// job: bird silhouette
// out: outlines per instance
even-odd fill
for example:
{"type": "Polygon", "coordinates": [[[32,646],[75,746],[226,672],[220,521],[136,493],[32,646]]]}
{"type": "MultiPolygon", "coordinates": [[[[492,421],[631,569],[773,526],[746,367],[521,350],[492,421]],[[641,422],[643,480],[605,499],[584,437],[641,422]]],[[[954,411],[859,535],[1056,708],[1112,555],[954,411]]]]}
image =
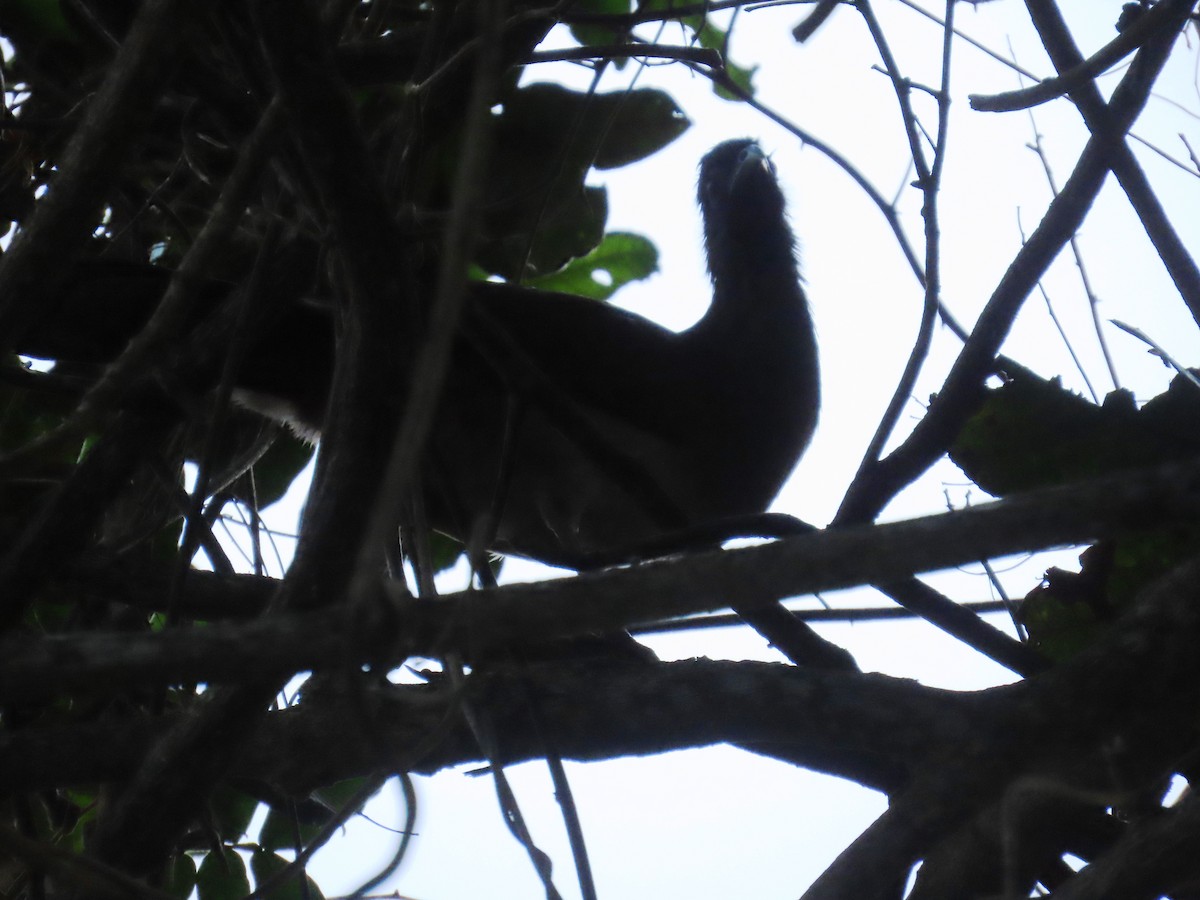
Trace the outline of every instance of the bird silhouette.
{"type": "MultiPolygon", "coordinates": [[[[765,511],[806,447],[815,427],[819,402],[819,374],[813,325],[797,269],[795,245],[774,168],[755,141],[740,138],[715,146],[700,163],[698,194],[713,290],[711,305],[696,325],[676,333],[637,315],[594,300],[507,284],[472,282],[448,377],[425,455],[425,504],[432,526],[464,541],[578,570],[683,529],[765,511]]],[[[79,263],[53,314],[23,339],[21,353],[49,358],[108,361],[147,319],[171,279],[169,270],[151,265],[100,261],[79,263]]],[[[291,302],[279,323],[257,338],[235,380],[237,402],[316,438],[321,433],[336,349],[332,313],[317,305],[291,302]]],[[[206,291],[216,299],[229,287],[213,286],[206,291]]]]}

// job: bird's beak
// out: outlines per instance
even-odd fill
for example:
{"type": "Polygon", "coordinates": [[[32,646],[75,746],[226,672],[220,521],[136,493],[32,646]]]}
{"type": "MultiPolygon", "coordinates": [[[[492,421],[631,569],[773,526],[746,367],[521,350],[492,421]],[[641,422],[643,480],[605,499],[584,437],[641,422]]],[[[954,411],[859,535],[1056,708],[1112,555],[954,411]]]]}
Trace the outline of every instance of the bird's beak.
{"type": "Polygon", "coordinates": [[[731,182],[731,188],[735,190],[743,183],[744,179],[751,178],[763,173],[769,174],[773,168],[769,159],[757,145],[750,145],[743,150],[740,158],[734,170],[731,182]]]}

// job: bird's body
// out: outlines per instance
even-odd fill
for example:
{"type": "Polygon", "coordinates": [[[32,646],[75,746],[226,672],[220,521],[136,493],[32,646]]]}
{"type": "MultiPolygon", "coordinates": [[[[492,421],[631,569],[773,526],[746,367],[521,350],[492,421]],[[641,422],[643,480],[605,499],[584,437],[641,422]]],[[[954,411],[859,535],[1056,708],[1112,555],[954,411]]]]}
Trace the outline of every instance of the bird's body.
{"type": "MultiPolygon", "coordinates": [[[[460,539],[482,541],[493,549],[579,569],[596,556],[635,547],[668,532],[723,518],[761,512],[770,503],[812,436],[818,405],[818,371],[813,327],[798,277],[782,196],[769,163],[751,140],[721,143],[701,164],[700,194],[714,295],[709,311],[691,328],[678,334],[618,308],[579,297],[530,291],[513,285],[472,283],[450,371],[425,457],[425,503],[432,525],[460,539]]],[[[319,433],[334,354],[331,317],[313,306],[295,306],[287,325],[264,337],[239,376],[237,394],[243,403],[311,434],[319,433]]]]}

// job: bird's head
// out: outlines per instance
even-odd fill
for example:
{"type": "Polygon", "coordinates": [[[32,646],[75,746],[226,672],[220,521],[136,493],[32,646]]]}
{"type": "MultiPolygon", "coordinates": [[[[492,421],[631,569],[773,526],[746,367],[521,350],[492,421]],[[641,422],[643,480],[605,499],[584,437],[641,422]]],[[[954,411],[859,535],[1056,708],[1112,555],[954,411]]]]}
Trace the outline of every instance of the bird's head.
{"type": "Polygon", "coordinates": [[[776,177],[774,166],[755,140],[742,138],[726,141],[713,148],[700,162],[698,197],[703,219],[710,270],[717,279],[734,267],[739,268],[756,260],[793,260],[794,241],[786,220],[785,199],[776,177]]]}
{"type": "Polygon", "coordinates": [[[706,220],[717,217],[726,218],[741,209],[756,210],[760,215],[779,216],[783,214],[784,199],[776,178],[774,166],[755,140],[743,138],[726,141],[716,146],[704,156],[700,164],[698,195],[702,212],[706,220]]]}

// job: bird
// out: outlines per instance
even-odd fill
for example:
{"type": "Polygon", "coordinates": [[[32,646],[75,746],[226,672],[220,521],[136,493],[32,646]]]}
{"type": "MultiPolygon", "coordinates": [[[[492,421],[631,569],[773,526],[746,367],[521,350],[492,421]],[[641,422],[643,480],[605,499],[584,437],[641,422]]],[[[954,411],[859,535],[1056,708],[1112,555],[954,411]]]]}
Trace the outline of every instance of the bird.
{"type": "MultiPolygon", "coordinates": [[[[725,140],[701,159],[697,191],[712,289],[711,303],[697,323],[678,333],[616,306],[573,295],[534,290],[512,283],[470,282],[458,340],[425,454],[424,503],[431,526],[468,544],[576,570],[593,567],[598,559],[636,557],[638,547],[696,527],[765,511],[809,444],[816,425],[820,395],[816,337],[783,194],[772,162],[754,139],[725,140]]],[[[318,440],[322,430],[336,350],[332,312],[314,303],[293,302],[278,326],[257,337],[236,377],[236,402],[318,440]]],[[[100,260],[78,263],[54,314],[25,338],[19,353],[55,359],[116,354],[152,311],[172,275],[164,266],[100,260]]]]}

